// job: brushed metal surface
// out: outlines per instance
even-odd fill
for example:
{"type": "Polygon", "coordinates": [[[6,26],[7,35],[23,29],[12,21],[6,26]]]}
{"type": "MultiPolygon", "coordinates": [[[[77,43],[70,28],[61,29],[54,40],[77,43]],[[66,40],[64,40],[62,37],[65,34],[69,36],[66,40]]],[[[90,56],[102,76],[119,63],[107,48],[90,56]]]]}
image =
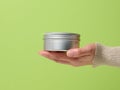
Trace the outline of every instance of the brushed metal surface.
{"type": "Polygon", "coordinates": [[[53,33],[46,33],[44,36],[44,50],[51,51],[66,51],[72,48],[78,48],[79,47],[79,43],[80,39],[79,41],[80,35],[79,34],[71,33],[56,32],[51,32],[53,33]]]}

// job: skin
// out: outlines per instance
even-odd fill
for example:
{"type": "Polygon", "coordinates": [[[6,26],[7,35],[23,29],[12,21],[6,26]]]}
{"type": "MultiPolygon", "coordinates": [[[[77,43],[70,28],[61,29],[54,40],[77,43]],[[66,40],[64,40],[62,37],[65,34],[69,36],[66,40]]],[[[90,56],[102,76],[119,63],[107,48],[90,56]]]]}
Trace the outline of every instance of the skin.
{"type": "Polygon", "coordinates": [[[94,58],[95,54],[96,45],[94,44],[90,44],[86,46],[81,48],[77,48],[71,49],[66,52],[60,52],[46,51],[40,51],[39,53],[40,55],[49,59],[58,63],[70,65],[78,67],[78,66],[91,65],[92,65],[92,62],[94,58]]]}

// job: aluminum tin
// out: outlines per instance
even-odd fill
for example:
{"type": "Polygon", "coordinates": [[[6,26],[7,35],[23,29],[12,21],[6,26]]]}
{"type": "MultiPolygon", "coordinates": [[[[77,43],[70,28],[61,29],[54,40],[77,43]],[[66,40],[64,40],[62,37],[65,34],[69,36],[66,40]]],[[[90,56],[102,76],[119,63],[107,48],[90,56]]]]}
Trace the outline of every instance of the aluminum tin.
{"type": "Polygon", "coordinates": [[[79,47],[80,35],[75,33],[71,33],[57,32],[52,32],[50,33],[45,33],[44,38],[44,50],[51,51],[66,51],[72,48],[78,48],[79,47]]]}

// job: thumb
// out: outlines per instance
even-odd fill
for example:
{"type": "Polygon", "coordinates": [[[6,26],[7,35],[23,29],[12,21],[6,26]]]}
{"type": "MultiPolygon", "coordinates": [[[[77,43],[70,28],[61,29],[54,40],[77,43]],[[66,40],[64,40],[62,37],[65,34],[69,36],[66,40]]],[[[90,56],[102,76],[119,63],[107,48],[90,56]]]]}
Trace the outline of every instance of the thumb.
{"type": "Polygon", "coordinates": [[[79,57],[89,55],[91,54],[90,49],[91,48],[74,48],[76,49],[71,49],[67,51],[67,56],[70,57],[79,57]]]}

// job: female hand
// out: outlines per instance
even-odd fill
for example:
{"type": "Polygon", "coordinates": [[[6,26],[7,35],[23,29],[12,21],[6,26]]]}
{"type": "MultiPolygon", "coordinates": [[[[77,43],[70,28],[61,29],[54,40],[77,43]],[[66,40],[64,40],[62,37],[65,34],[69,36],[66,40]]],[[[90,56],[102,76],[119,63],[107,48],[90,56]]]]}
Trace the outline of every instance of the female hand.
{"type": "Polygon", "coordinates": [[[66,52],[60,52],[46,51],[40,51],[39,54],[45,57],[58,63],[66,64],[74,66],[78,66],[91,65],[92,63],[92,61],[95,55],[95,51],[96,45],[94,44],[90,44],[82,48],[77,48],[71,49],[66,52]]]}

